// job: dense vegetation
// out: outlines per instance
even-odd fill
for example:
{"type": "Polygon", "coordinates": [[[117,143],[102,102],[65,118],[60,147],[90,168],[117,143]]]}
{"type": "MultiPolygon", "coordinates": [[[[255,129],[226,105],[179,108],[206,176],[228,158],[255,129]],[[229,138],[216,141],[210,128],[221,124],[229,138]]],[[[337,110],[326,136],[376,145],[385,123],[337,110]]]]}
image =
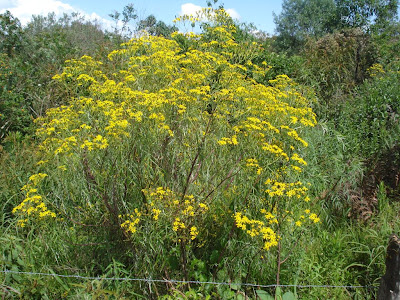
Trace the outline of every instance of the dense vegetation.
{"type": "Polygon", "coordinates": [[[110,32],[76,14],[58,19],[53,15],[35,17],[24,27],[8,11],[0,16],[0,145],[1,265],[3,270],[85,276],[91,279],[0,272],[0,293],[4,298],[41,299],[149,299],[272,299],[326,299],[374,299],[384,270],[386,244],[391,233],[399,231],[400,123],[400,63],[398,55],[400,28],[397,18],[398,1],[340,1],[284,0],[282,15],[275,17],[277,35],[254,34],[254,25],[237,23],[221,8],[207,8],[196,16],[181,16],[171,26],[151,16],[139,21],[132,5],[110,16],[124,25],[110,32]],[[162,279],[166,281],[130,281],[104,280],[108,277],[162,279]],[[197,26],[199,33],[176,31],[180,23],[197,26]],[[294,287],[308,285],[366,286],[362,288],[294,287]],[[289,287],[254,287],[245,283],[293,285],[289,287]],[[179,281],[225,282],[229,284],[185,283],[179,281]]]}

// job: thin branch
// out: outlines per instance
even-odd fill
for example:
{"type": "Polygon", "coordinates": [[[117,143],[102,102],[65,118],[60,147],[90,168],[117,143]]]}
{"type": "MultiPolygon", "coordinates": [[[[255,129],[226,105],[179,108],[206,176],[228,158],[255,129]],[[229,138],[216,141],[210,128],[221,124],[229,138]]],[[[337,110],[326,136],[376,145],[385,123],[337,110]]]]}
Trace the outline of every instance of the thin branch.
{"type": "Polygon", "coordinates": [[[298,244],[300,240],[300,238],[302,235],[304,231],[303,230],[300,234],[300,237],[296,240],[295,244],[291,247],[291,249],[287,255],[286,258],[281,261],[281,264],[285,263],[288,259],[298,244]]]}
{"type": "Polygon", "coordinates": [[[193,173],[195,165],[202,149],[206,137],[209,131],[213,119],[210,117],[206,130],[200,143],[196,154],[192,162],[191,167],[191,168],[186,179],[186,181],[184,189],[182,193],[182,197],[181,200],[183,200],[185,196],[190,183],[190,179],[193,173]]]}
{"type": "MultiPolygon", "coordinates": [[[[227,180],[234,177],[235,176],[242,170],[240,168],[238,171],[233,174],[229,175],[228,173],[228,176],[222,180],[221,181],[215,188],[210,191],[204,199],[204,201],[210,197],[215,191],[216,190],[227,180]]],[[[233,170],[232,168],[231,172],[233,170]]]]}
{"type": "MultiPolygon", "coordinates": [[[[238,171],[233,174],[232,174],[234,170],[237,166],[240,161],[241,161],[242,157],[241,155],[237,160],[234,167],[229,171],[227,175],[215,188],[210,191],[204,199],[205,200],[217,189],[227,180],[233,178],[242,170],[240,168],[238,171]]],[[[204,190],[200,193],[204,192],[205,189],[202,189],[204,190]]]]}

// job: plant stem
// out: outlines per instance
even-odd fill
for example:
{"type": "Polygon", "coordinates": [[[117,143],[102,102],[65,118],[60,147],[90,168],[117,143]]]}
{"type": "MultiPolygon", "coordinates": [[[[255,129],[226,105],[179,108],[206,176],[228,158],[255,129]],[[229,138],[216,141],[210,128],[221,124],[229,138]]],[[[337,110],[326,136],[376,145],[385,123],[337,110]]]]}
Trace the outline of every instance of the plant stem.
{"type": "MultiPolygon", "coordinates": [[[[276,283],[276,287],[278,288],[280,284],[280,277],[281,263],[282,265],[281,258],[281,241],[279,238],[278,242],[277,257],[277,266],[276,283]]],[[[277,296],[275,292],[275,300],[277,300],[277,296]]],[[[279,228],[277,232],[277,233],[279,237],[279,228]]]]}
{"type": "Polygon", "coordinates": [[[205,141],[206,136],[209,131],[212,122],[212,118],[210,116],[210,118],[207,125],[206,131],[205,131],[202,139],[199,144],[197,152],[192,162],[191,167],[191,168],[186,179],[186,181],[184,189],[182,193],[182,197],[181,200],[183,201],[190,183],[190,179],[193,173],[195,165],[198,159],[204,143],[205,141]]]}
{"type": "MultiPolygon", "coordinates": [[[[185,247],[185,244],[183,240],[181,240],[180,243],[181,255],[182,263],[184,274],[184,280],[187,281],[188,281],[187,263],[187,255],[185,247]]],[[[190,284],[189,287],[190,289],[190,284]]]]}

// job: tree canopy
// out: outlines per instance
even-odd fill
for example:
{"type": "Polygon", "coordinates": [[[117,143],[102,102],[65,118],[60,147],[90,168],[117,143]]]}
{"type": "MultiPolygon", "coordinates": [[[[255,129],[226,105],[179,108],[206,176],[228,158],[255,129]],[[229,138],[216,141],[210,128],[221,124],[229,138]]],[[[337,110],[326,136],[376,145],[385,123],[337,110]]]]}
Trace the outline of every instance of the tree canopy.
{"type": "Polygon", "coordinates": [[[346,0],[284,0],[281,15],[274,15],[274,21],[276,25],[277,41],[277,46],[281,49],[285,49],[290,52],[297,52],[304,44],[307,37],[319,38],[326,34],[339,30],[349,28],[360,28],[365,31],[374,30],[380,30],[397,20],[397,16],[398,0],[358,0],[354,1],[346,0]]]}
{"type": "Polygon", "coordinates": [[[157,21],[156,17],[154,15],[150,15],[143,20],[141,20],[138,24],[138,30],[143,30],[147,31],[150,35],[157,36],[170,36],[170,34],[178,30],[177,26],[172,25],[168,25],[164,22],[159,20],[157,21]]]}

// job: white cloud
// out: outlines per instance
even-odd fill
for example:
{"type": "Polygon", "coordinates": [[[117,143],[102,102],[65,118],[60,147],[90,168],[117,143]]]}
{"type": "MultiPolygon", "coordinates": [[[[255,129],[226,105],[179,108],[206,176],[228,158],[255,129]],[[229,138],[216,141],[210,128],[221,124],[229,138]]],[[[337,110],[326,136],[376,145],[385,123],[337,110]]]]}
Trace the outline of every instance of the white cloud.
{"type": "Polygon", "coordinates": [[[240,16],[237,11],[231,8],[228,9],[226,9],[226,12],[234,19],[235,19],[239,20],[240,18],[240,16]]]}
{"type": "MultiPolygon", "coordinates": [[[[186,3],[182,5],[181,6],[181,10],[180,15],[194,15],[198,12],[201,11],[202,7],[194,4],[192,3],[186,3]]],[[[225,9],[228,14],[233,18],[236,19],[240,19],[240,15],[232,8],[228,8],[230,9],[225,9]]]]}
{"type": "Polygon", "coordinates": [[[102,18],[94,12],[89,14],[70,5],[61,1],[55,0],[0,0],[0,13],[4,13],[7,9],[11,12],[13,16],[17,17],[24,26],[31,20],[32,15],[41,15],[46,16],[53,11],[57,17],[61,17],[64,13],[69,14],[73,12],[78,12],[87,19],[92,21],[97,20],[103,27],[109,29],[112,25],[114,23],[109,20],[102,18]]]}
{"type": "Polygon", "coordinates": [[[182,5],[181,6],[181,10],[180,15],[194,15],[198,12],[202,10],[202,7],[191,3],[186,3],[182,5]]]}
{"type": "Polygon", "coordinates": [[[38,1],[30,0],[22,0],[6,1],[2,0],[0,3],[0,7],[2,8],[0,12],[3,13],[7,10],[11,12],[13,16],[17,17],[24,25],[30,21],[32,15],[46,15],[51,12],[54,12],[58,17],[64,13],[71,13],[77,10],[70,5],[56,0],[42,0],[38,1]]]}

